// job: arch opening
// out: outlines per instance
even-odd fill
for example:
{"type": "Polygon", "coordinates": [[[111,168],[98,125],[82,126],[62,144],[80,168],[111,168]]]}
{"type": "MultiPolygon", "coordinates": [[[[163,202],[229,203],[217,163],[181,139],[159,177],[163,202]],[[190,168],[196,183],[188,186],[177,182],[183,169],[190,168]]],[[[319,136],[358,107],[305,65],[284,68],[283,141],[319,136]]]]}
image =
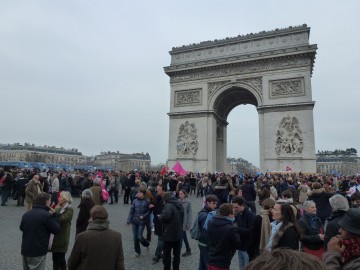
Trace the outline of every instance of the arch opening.
{"type": "Polygon", "coordinates": [[[256,107],[258,106],[258,102],[255,96],[249,90],[239,87],[234,86],[224,91],[216,98],[213,108],[219,117],[226,121],[229,114],[233,109],[239,105],[245,105],[250,104],[256,107]]]}

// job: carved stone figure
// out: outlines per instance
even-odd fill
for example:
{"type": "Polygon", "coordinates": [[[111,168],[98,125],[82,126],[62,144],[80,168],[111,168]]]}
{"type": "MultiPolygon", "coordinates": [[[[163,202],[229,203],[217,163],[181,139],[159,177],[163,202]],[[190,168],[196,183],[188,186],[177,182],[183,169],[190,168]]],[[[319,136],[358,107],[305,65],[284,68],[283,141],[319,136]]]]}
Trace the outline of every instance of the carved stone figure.
{"type": "Polygon", "coordinates": [[[279,126],[276,137],[276,145],[275,149],[278,155],[283,154],[298,154],[302,153],[303,147],[303,138],[302,133],[299,127],[299,123],[297,118],[288,116],[282,119],[279,126]]]}
{"type": "Polygon", "coordinates": [[[190,124],[187,120],[185,123],[180,126],[178,135],[177,144],[177,154],[183,156],[195,155],[196,154],[198,149],[198,145],[197,130],[195,126],[195,123],[190,124]]]}

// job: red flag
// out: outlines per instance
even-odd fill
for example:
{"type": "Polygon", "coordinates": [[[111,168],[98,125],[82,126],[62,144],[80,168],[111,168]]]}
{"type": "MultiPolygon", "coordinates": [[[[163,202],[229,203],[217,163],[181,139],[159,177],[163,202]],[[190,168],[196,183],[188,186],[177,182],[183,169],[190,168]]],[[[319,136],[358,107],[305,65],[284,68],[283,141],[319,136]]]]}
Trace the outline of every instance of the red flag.
{"type": "Polygon", "coordinates": [[[286,171],[293,171],[291,170],[293,169],[288,166],[286,166],[286,171]]]}
{"type": "Polygon", "coordinates": [[[165,166],[160,173],[161,176],[165,175],[167,172],[168,168],[169,167],[165,166]]]}

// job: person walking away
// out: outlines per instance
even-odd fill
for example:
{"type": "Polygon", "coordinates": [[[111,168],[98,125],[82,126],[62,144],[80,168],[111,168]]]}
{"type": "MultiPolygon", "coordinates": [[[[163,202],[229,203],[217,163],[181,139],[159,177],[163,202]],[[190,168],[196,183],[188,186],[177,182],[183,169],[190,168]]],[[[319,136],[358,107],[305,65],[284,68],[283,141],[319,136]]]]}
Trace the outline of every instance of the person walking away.
{"type": "Polygon", "coordinates": [[[252,232],[250,233],[251,237],[251,240],[248,247],[249,261],[251,261],[261,254],[265,248],[269,240],[270,233],[271,229],[271,222],[273,221],[271,211],[275,204],[275,200],[268,198],[263,201],[262,207],[259,214],[255,216],[252,232]]]}
{"type": "Polygon", "coordinates": [[[60,224],[59,215],[54,210],[50,208],[50,194],[42,193],[35,198],[34,207],[25,213],[22,217],[20,225],[20,229],[23,233],[22,238],[21,250],[23,269],[26,270],[45,270],[46,262],[46,256],[48,249],[50,234],[57,234],[60,230],[60,224]]]}
{"type": "Polygon", "coordinates": [[[182,248],[182,243],[183,241],[186,247],[186,252],[182,253],[182,257],[190,256],[191,254],[191,249],[188,240],[187,235],[187,231],[190,230],[192,222],[192,211],[191,202],[188,197],[188,193],[183,189],[182,188],[179,192],[179,199],[182,205],[184,210],[183,229],[181,245],[182,248]]]}
{"type": "Polygon", "coordinates": [[[73,209],[71,206],[72,200],[71,193],[67,191],[61,191],[59,198],[59,202],[55,210],[60,216],[60,226],[61,228],[59,233],[54,236],[53,241],[49,243],[49,247],[51,245],[52,258],[53,262],[53,270],[66,270],[66,264],[65,255],[67,251],[69,243],[71,224],[72,219],[73,215],[73,209]]]}
{"type": "Polygon", "coordinates": [[[94,205],[95,205],[93,200],[92,199],[92,193],[90,189],[86,189],[82,192],[81,196],[81,200],[80,203],[78,207],[79,209],[79,213],[76,222],[76,235],[77,235],[82,232],[85,231],[89,223],[90,215],[90,211],[94,205]]]}
{"type": "Polygon", "coordinates": [[[77,235],[74,246],[68,260],[68,270],[89,269],[120,270],[125,270],[124,261],[124,257],[121,233],[109,229],[109,225],[108,214],[106,210],[103,206],[95,205],[90,212],[90,216],[91,216],[87,230],[77,235]]]}
{"type": "Polygon", "coordinates": [[[25,176],[23,172],[21,172],[17,181],[16,182],[15,186],[18,197],[17,202],[17,206],[24,206],[25,196],[25,189],[28,182],[28,180],[25,176]]]}
{"type": "Polygon", "coordinates": [[[173,252],[172,270],[179,270],[180,260],[181,243],[182,239],[183,232],[183,228],[184,210],[180,202],[174,197],[172,197],[170,192],[165,192],[162,197],[165,204],[162,213],[159,217],[163,224],[163,232],[164,246],[163,253],[164,251],[163,260],[164,270],[171,270],[171,249],[173,252]]]}
{"type": "Polygon", "coordinates": [[[156,236],[157,234],[158,240],[157,246],[155,251],[155,255],[152,259],[154,263],[160,262],[159,261],[162,255],[164,243],[163,236],[163,226],[162,221],[158,218],[161,214],[164,207],[164,202],[162,198],[162,196],[164,193],[164,188],[161,184],[156,187],[157,194],[155,198],[155,203],[153,208],[154,220],[154,232],[156,236]]]}
{"type": "Polygon", "coordinates": [[[218,213],[208,222],[208,232],[211,237],[209,237],[208,270],[229,270],[230,268],[231,261],[237,249],[240,249],[241,245],[240,236],[239,232],[234,225],[234,218],[233,207],[231,203],[225,203],[220,206],[218,213]]]}

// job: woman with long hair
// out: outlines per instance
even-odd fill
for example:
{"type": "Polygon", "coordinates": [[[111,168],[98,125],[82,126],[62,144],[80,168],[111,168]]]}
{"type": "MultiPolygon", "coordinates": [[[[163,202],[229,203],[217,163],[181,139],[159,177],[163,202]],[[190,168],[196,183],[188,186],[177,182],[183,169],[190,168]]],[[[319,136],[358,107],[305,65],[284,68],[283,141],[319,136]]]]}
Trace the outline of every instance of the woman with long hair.
{"type": "Polygon", "coordinates": [[[282,247],[286,247],[295,250],[299,250],[299,240],[301,236],[301,230],[295,218],[294,212],[291,206],[285,203],[277,202],[272,210],[272,217],[274,221],[271,224],[271,231],[268,243],[266,247],[270,251],[276,248],[282,247]]]}

